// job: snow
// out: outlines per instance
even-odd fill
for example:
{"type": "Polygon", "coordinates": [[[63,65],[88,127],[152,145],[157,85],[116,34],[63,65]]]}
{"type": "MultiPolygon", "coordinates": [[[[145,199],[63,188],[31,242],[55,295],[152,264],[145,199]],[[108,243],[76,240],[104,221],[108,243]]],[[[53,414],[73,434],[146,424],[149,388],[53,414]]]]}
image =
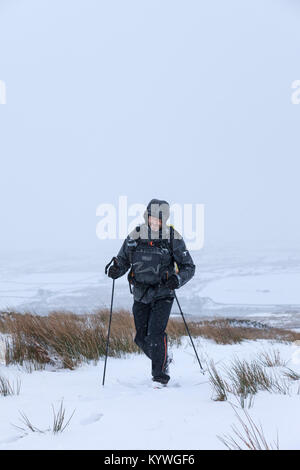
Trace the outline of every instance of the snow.
{"type": "MultiPolygon", "coordinates": [[[[50,304],[50,308],[53,308],[53,300],[62,299],[68,296],[77,297],[82,295],[82,290],[101,285],[101,277],[98,273],[88,272],[74,272],[37,272],[33,273],[29,272],[21,275],[17,273],[11,278],[6,277],[1,279],[0,284],[1,293],[0,304],[1,309],[26,306],[37,299],[44,304],[44,307],[50,304]]],[[[72,305],[68,304],[66,308],[72,308],[72,305]]],[[[73,305],[76,310],[76,300],[73,305]]]]}
{"type": "Polygon", "coordinates": [[[262,275],[242,276],[241,277],[233,276],[218,280],[206,286],[201,292],[201,296],[209,297],[218,303],[241,304],[257,304],[261,305],[288,304],[300,304],[300,293],[299,289],[300,281],[300,273],[283,273],[267,274],[262,275]]]}
{"type": "MultiPolygon", "coordinates": [[[[212,303],[237,304],[262,304],[295,304],[300,305],[298,286],[300,274],[300,260],[294,252],[276,250],[267,252],[263,250],[248,254],[235,249],[219,251],[208,248],[192,254],[196,265],[196,273],[191,282],[180,290],[181,295],[188,303],[192,314],[198,313],[201,308],[201,299],[210,298],[212,303]]],[[[102,304],[109,305],[109,295],[110,281],[104,274],[104,266],[114,253],[104,251],[100,253],[87,253],[70,256],[59,253],[53,253],[47,257],[39,253],[32,253],[30,257],[25,253],[14,254],[3,257],[0,269],[0,308],[4,308],[17,306],[22,309],[29,308],[34,305],[44,312],[52,308],[72,306],[79,311],[83,308],[93,308],[102,304]],[[82,297],[85,303],[78,302],[78,296],[82,297]],[[77,297],[75,303],[73,297],[77,297]]],[[[129,307],[131,303],[126,276],[118,280],[118,294],[115,301],[123,307],[129,307]]]]}
{"type": "MultiPolygon", "coordinates": [[[[15,381],[18,377],[21,381],[21,390],[18,396],[0,397],[0,449],[225,449],[224,444],[216,437],[231,433],[231,424],[238,424],[237,419],[229,402],[219,402],[212,400],[213,392],[208,380],[208,374],[202,375],[188,339],[185,338],[181,347],[172,347],[175,363],[171,365],[171,378],[168,387],[154,391],[150,377],[150,362],[145,356],[137,354],[128,355],[122,358],[108,358],[105,387],[102,387],[103,359],[96,364],[86,364],[75,370],[37,371],[30,373],[17,366],[0,366],[0,375],[15,381]],[[41,430],[45,430],[51,426],[52,416],[52,403],[56,410],[63,398],[67,419],[75,411],[69,425],[62,434],[54,435],[50,432],[25,434],[11,425],[21,425],[19,410],[26,414],[32,423],[41,430]]],[[[299,396],[295,390],[290,396],[259,392],[254,399],[253,407],[247,410],[256,423],[262,424],[268,442],[275,442],[278,431],[280,449],[300,449],[300,417],[299,396]]],[[[196,342],[198,352],[203,363],[209,358],[214,360],[218,369],[236,357],[249,359],[254,358],[262,351],[279,350],[281,357],[288,361],[287,366],[300,373],[299,345],[271,342],[266,340],[248,341],[233,345],[218,345],[211,341],[198,338],[196,342]]]]}
{"type": "MultiPolygon", "coordinates": [[[[102,388],[103,359],[96,364],[86,364],[73,371],[61,370],[29,371],[17,366],[5,367],[5,336],[0,334],[0,374],[15,383],[18,378],[21,382],[20,396],[0,396],[0,449],[224,449],[224,444],[216,437],[231,433],[232,424],[238,425],[237,418],[229,402],[217,402],[212,399],[213,393],[207,374],[203,377],[187,337],[179,348],[172,347],[175,363],[171,366],[171,379],[167,388],[154,391],[150,376],[150,362],[144,355],[132,354],[119,359],[108,358],[106,385],[102,388]],[[57,410],[63,398],[67,419],[75,409],[70,424],[62,434],[54,435],[48,430],[52,422],[52,404],[57,410]],[[25,413],[34,425],[45,433],[24,433],[12,425],[21,425],[19,411],[25,413]]],[[[216,251],[207,249],[193,255],[197,267],[195,278],[177,293],[186,318],[213,318],[222,317],[252,319],[273,325],[292,328],[298,332],[300,328],[300,301],[299,292],[300,260],[293,250],[246,253],[235,250],[216,251]]],[[[109,306],[112,281],[104,276],[104,266],[114,253],[103,253],[73,256],[55,255],[40,256],[36,254],[3,257],[0,269],[0,309],[11,308],[45,314],[54,309],[72,310],[78,313],[109,306]]],[[[248,410],[255,422],[262,424],[268,442],[275,441],[278,432],[280,449],[300,449],[300,414],[298,386],[297,382],[290,396],[260,392],[255,396],[253,407],[248,410]]],[[[213,341],[197,339],[197,348],[202,362],[212,358],[218,368],[229,363],[234,357],[253,359],[263,350],[278,349],[290,368],[300,373],[300,344],[286,344],[263,340],[248,341],[235,345],[217,345],[213,341]]],[[[116,283],[114,308],[129,308],[133,305],[125,276],[116,283]]],[[[175,303],[171,315],[175,315],[179,312],[175,303]]]]}
{"type": "MultiPolygon", "coordinates": [[[[255,318],[271,325],[296,329],[300,327],[300,296],[298,287],[300,279],[300,260],[295,249],[259,249],[248,253],[238,248],[233,248],[220,250],[205,247],[202,251],[192,253],[196,266],[196,273],[193,279],[179,290],[178,296],[185,314],[197,318],[216,316],[242,318],[255,318]]],[[[110,304],[111,280],[104,275],[104,267],[107,262],[117,251],[118,247],[110,251],[104,249],[99,253],[92,252],[71,254],[57,253],[48,254],[34,253],[21,253],[2,256],[2,262],[0,268],[0,310],[15,309],[21,312],[28,311],[46,316],[51,310],[71,310],[76,313],[90,312],[100,308],[107,308],[110,304]]],[[[129,292],[127,277],[117,279],[114,302],[115,308],[131,309],[132,297],[129,292]]],[[[174,305],[172,314],[178,314],[178,308],[174,305]]]]}

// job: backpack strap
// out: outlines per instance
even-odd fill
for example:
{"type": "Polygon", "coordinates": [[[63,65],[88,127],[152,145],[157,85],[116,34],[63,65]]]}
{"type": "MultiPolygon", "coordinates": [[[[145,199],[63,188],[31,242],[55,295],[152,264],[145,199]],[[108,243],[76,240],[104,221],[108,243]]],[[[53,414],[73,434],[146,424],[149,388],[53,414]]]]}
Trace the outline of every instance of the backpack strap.
{"type": "MultiPolygon", "coordinates": [[[[132,294],[132,285],[134,282],[134,275],[133,271],[132,258],[133,250],[136,248],[140,241],[140,238],[139,238],[134,242],[136,243],[135,248],[133,243],[133,245],[129,250],[129,256],[130,270],[127,276],[127,281],[128,279],[130,293],[132,294]]],[[[136,232],[140,232],[140,226],[138,226],[135,228],[136,232]]]]}
{"type": "MultiPolygon", "coordinates": [[[[174,266],[175,266],[174,252],[173,248],[174,234],[174,228],[171,224],[170,227],[170,239],[168,243],[169,251],[170,249],[171,260],[174,266]]],[[[132,293],[132,285],[134,282],[134,276],[132,266],[132,249],[129,254],[129,259],[131,266],[131,268],[129,272],[127,277],[129,284],[130,293],[132,293]]],[[[140,300],[141,301],[145,294],[148,289],[147,287],[140,300]]],[[[136,230],[138,232],[140,231],[140,227],[138,226],[137,225],[136,230]]],[[[137,241],[137,245],[141,242],[140,237],[137,241]]]]}
{"type": "Polygon", "coordinates": [[[174,242],[174,228],[171,224],[170,227],[170,240],[169,244],[170,250],[171,259],[175,270],[175,273],[177,274],[179,273],[179,269],[174,257],[173,240],[174,242]]]}
{"type": "Polygon", "coordinates": [[[170,227],[170,244],[169,242],[170,247],[170,251],[172,262],[173,263],[175,263],[174,256],[173,244],[174,238],[174,228],[171,224],[170,227]]]}

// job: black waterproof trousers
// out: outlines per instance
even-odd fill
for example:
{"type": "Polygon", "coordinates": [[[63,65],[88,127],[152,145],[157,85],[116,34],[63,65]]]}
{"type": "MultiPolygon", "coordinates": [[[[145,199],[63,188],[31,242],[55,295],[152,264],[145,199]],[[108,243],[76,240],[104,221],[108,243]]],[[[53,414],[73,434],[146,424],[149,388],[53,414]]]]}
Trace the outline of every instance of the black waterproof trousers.
{"type": "Polygon", "coordinates": [[[167,356],[167,334],[165,333],[174,298],[162,298],[153,301],[147,304],[138,301],[134,301],[133,308],[133,312],[136,331],[135,342],[152,361],[152,376],[159,376],[164,372],[167,356]]]}

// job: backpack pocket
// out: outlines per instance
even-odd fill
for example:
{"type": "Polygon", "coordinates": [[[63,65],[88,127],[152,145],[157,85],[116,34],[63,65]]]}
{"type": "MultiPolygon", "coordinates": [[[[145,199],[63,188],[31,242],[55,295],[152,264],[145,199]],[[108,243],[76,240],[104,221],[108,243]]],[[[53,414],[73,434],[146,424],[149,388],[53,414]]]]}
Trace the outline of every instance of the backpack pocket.
{"type": "Polygon", "coordinates": [[[165,250],[158,247],[138,247],[133,254],[132,261],[132,266],[133,276],[136,282],[144,284],[153,285],[159,284],[161,282],[162,274],[166,269],[171,259],[167,249],[165,250]]]}

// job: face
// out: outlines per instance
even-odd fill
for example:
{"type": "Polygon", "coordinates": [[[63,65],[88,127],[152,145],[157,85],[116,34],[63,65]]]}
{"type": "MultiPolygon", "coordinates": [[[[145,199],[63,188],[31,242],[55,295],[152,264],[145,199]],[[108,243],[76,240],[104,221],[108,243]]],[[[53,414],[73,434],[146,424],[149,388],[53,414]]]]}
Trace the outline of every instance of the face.
{"type": "Polygon", "coordinates": [[[158,218],[151,216],[148,217],[148,222],[151,229],[152,230],[156,232],[157,231],[158,231],[162,224],[162,221],[158,218]]]}

